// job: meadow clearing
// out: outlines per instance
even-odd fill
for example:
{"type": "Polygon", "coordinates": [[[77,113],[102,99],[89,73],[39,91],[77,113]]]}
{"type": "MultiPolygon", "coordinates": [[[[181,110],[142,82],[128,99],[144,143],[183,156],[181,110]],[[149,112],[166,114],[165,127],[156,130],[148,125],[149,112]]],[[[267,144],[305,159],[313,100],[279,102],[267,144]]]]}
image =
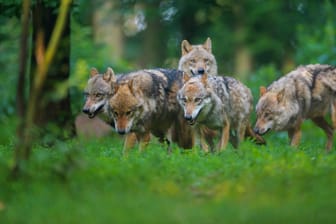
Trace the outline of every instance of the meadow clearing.
{"type": "Polygon", "coordinates": [[[145,152],[140,153],[136,150],[131,151],[128,157],[122,155],[122,140],[116,135],[101,139],[76,139],[66,142],[60,142],[51,147],[35,146],[31,160],[25,170],[26,174],[20,181],[10,180],[9,170],[13,162],[13,143],[0,146],[0,223],[271,223],[334,223],[336,219],[334,211],[336,207],[336,154],[335,150],[328,154],[324,151],[324,135],[308,122],[304,127],[303,142],[297,150],[288,146],[286,133],[267,134],[268,145],[258,146],[248,141],[244,142],[238,151],[230,146],[223,152],[215,154],[205,154],[198,148],[191,150],[180,150],[175,146],[172,155],[166,154],[165,147],[154,140],[145,152]]]}

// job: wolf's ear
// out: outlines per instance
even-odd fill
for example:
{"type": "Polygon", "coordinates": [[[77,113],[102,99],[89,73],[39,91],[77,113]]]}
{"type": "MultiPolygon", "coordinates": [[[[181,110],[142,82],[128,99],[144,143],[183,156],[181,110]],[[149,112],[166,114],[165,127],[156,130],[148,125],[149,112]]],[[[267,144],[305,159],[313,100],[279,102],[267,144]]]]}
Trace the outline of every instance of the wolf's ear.
{"type": "Polygon", "coordinates": [[[212,51],[212,45],[210,37],[208,37],[203,45],[203,48],[209,52],[210,54],[212,51]]]}
{"type": "Polygon", "coordinates": [[[127,84],[132,94],[135,95],[135,89],[136,91],[135,86],[135,84],[133,79],[129,79],[131,80],[128,80],[127,84]]]}
{"type": "Polygon", "coordinates": [[[277,95],[277,101],[280,102],[283,100],[285,92],[285,89],[281,90],[277,95]]]}
{"type": "Polygon", "coordinates": [[[260,86],[259,89],[260,97],[264,95],[266,92],[266,87],[264,86],[260,86]]]}
{"type": "Polygon", "coordinates": [[[183,72],[183,83],[185,83],[191,78],[187,73],[183,72]]]}
{"type": "Polygon", "coordinates": [[[208,83],[208,77],[207,73],[205,73],[201,76],[201,80],[204,86],[207,87],[208,83]]]}
{"type": "Polygon", "coordinates": [[[116,81],[112,81],[111,84],[111,90],[112,94],[114,94],[118,91],[119,87],[119,86],[116,81]]]}
{"type": "Polygon", "coordinates": [[[183,40],[181,44],[181,46],[182,56],[187,54],[192,50],[192,46],[187,40],[183,40]]]}
{"type": "Polygon", "coordinates": [[[92,69],[91,67],[90,73],[91,77],[93,77],[99,74],[98,70],[97,69],[93,67],[92,69]]]}
{"type": "Polygon", "coordinates": [[[112,69],[113,68],[108,67],[107,71],[104,73],[103,78],[107,83],[110,83],[116,80],[114,72],[112,69]]]}

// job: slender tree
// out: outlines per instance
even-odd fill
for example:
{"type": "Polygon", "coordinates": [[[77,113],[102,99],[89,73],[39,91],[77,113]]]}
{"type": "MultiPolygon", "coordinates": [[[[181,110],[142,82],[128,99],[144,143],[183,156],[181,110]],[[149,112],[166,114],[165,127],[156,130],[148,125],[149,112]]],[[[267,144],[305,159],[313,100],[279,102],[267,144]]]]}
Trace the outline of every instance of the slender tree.
{"type": "MultiPolygon", "coordinates": [[[[69,0],[62,0],[59,9],[58,15],[51,16],[51,9],[45,6],[41,0],[36,2],[32,11],[33,17],[33,57],[36,62],[36,66],[32,66],[34,70],[32,80],[32,84],[27,105],[27,110],[23,112],[24,116],[22,125],[18,128],[22,128],[22,130],[18,132],[18,140],[15,151],[16,151],[15,163],[13,171],[14,176],[18,175],[29,158],[33,141],[35,136],[33,133],[36,125],[42,125],[46,118],[46,114],[50,115],[49,119],[53,119],[57,113],[56,109],[64,109],[69,113],[70,103],[69,104],[69,108],[62,108],[63,104],[62,100],[54,107],[49,107],[48,100],[41,101],[41,97],[47,95],[45,91],[46,83],[50,83],[50,77],[54,77],[59,74],[58,79],[67,78],[69,74],[68,71],[68,61],[67,66],[62,67],[62,65],[66,63],[57,63],[68,60],[69,54],[65,54],[65,58],[61,57],[57,54],[59,43],[64,48],[64,42],[60,41],[63,35],[67,33],[67,29],[65,27],[69,26],[69,9],[71,1],[69,0]],[[64,74],[55,72],[55,67],[59,67],[59,71],[65,70],[64,74]],[[54,111],[45,111],[48,109],[54,109],[54,111]],[[67,76],[62,77],[67,71],[67,76]],[[53,61],[53,66],[50,65],[53,61]]],[[[29,4],[28,0],[23,1],[24,8],[29,8],[29,4]]],[[[23,97],[21,93],[17,97],[23,97]]],[[[21,57],[22,61],[27,59],[21,57]]],[[[20,81],[20,85],[22,85],[22,78],[20,81]]],[[[69,43],[69,38],[67,42],[69,43]]]]}

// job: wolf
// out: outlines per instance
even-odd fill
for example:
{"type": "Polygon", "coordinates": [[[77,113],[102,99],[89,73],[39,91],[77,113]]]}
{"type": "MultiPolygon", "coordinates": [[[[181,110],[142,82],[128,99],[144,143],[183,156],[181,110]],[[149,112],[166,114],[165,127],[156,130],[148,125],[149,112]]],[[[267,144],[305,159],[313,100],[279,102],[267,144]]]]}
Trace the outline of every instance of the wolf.
{"type": "Polygon", "coordinates": [[[159,138],[160,142],[166,142],[168,145],[168,151],[172,150],[169,144],[173,141],[183,148],[192,148],[193,142],[191,131],[181,113],[181,109],[178,104],[176,98],[177,91],[182,87],[182,72],[175,69],[145,69],[121,75],[117,77],[112,73],[110,83],[112,91],[112,95],[106,105],[106,110],[111,118],[113,119],[116,132],[123,135],[132,132],[136,133],[141,143],[145,136],[150,133],[159,138]],[[173,134],[170,130],[174,130],[173,134]]]}
{"type": "Polygon", "coordinates": [[[215,150],[220,151],[225,148],[229,140],[231,131],[232,137],[233,138],[231,142],[236,149],[244,138],[246,131],[252,131],[249,119],[252,111],[252,103],[253,99],[250,89],[240,82],[232,77],[213,76],[208,76],[207,73],[202,74],[204,75],[191,77],[185,73],[184,78],[184,84],[180,91],[178,92],[177,99],[184,111],[184,117],[190,125],[195,125],[195,135],[200,139],[201,147],[205,152],[209,152],[209,145],[211,152],[215,150]],[[208,138],[203,133],[204,128],[208,128],[212,130],[217,130],[220,136],[218,144],[215,149],[212,140],[208,138]]]}
{"type": "MultiPolygon", "coordinates": [[[[110,67],[104,74],[100,74],[96,68],[91,68],[90,73],[90,77],[88,81],[84,91],[85,101],[82,111],[85,114],[91,119],[97,115],[106,123],[113,127],[114,126],[113,122],[104,110],[107,103],[112,94],[112,90],[109,82],[111,78],[114,73],[110,67]]],[[[133,148],[136,143],[138,138],[135,134],[131,133],[132,134],[127,135],[125,139],[124,145],[124,149],[128,149],[133,148]]],[[[148,144],[150,136],[149,137],[149,133],[146,137],[146,140],[144,144],[148,144]]]]}
{"type": "Polygon", "coordinates": [[[182,55],[179,61],[178,69],[184,72],[190,76],[199,75],[206,73],[211,76],[212,75],[218,75],[217,63],[215,57],[212,53],[212,45],[211,40],[208,36],[204,44],[196,45],[192,45],[186,40],[182,40],[181,47],[182,55]]]}
{"type": "MultiPolygon", "coordinates": [[[[108,81],[109,75],[109,70],[104,74],[99,74],[98,70],[95,68],[91,68],[90,74],[91,74],[84,91],[85,103],[83,107],[82,112],[88,115],[89,118],[94,118],[97,114],[102,115],[103,113],[104,106],[112,93],[111,88],[107,81],[108,81]]],[[[111,121],[109,121],[107,116],[106,116],[102,119],[109,123],[111,121]]]]}
{"type": "Polygon", "coordinates": [[[324,131],[327,137],[326,147],[326,151],[330,151],[333,144],[333,132],[336,127],[336,67],[334,66],[319,64],[308,64],[310,65],[300,66],[274,82],[269,87],[260,87],[260,98],[256,106],[257,120],[254,129],[255,132],[262,135],[271,130],[280,131],[287,131],[290,141],[290,146],[298,146],[301,136],[301,125],[304,120],[309,119],[320,128],[324,131]],[[332,126],[325,120],[325,116],[329,111],[331,115],[332,126]]]}

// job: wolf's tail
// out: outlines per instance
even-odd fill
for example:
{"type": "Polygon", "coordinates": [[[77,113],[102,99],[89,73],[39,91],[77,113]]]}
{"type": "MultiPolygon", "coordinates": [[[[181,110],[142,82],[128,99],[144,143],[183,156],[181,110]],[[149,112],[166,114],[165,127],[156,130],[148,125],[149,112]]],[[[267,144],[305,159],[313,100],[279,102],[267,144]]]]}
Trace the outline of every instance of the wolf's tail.
{"type": "Polygon", "coordinates": [[[245,137],[247,138],[251,138],[253,142],[259,145],[266,145],[266,142],[264,138],[260,135],[255,133],[252,128],[250,124],[249,124],[246,129],[245,133],[245,137]]]}

